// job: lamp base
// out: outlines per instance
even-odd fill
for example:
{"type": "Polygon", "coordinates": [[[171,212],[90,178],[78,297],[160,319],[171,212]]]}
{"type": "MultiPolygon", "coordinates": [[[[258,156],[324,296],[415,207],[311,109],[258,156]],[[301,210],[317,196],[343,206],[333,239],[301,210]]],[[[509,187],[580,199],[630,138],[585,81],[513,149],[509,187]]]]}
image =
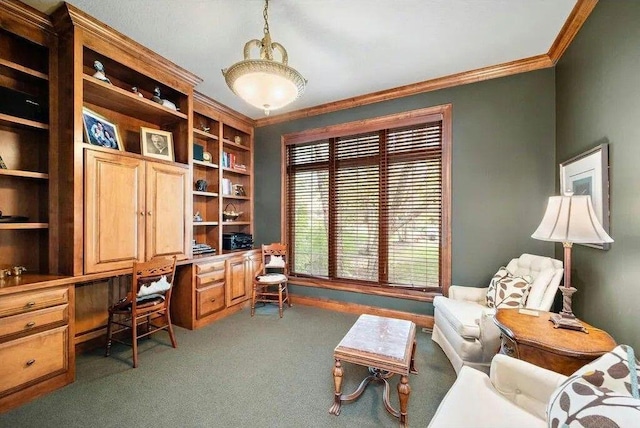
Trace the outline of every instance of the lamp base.
{"type": "Polygon", "coordinates": [[[571,315],[557,314],[552,314],[549,320],[554,324],[554,328],[561,328],[579,331],[586,333],[588,333],[588,331],[575,316],[571,315]]]}

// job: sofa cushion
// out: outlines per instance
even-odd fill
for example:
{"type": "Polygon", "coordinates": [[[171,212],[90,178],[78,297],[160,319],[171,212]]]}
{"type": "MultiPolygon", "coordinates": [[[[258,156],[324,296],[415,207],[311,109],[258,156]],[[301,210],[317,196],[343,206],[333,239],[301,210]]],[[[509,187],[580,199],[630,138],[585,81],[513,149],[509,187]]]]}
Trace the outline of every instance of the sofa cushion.
{"type": "Polygon", "coordinates": [[[505,397],[493,387],[489,378],[486,374],[469,367],[463,366],[455,382],[440,405],[430,423],[428,428],[489,427],[493,428],[532,427],[546,427],[545,421],[528,412],[505,397]]]}
{"type": "Polygon", "coordinates": [[[539,272],[531,285],[525,306],[528,308],[538,308],[541,306],[545,292],[557,270],[551,267],[539,272]]]}
{"type": "Polygon", "coordinates": [[[489,308],[508,307],[515,308],[524,306],[531,284],[531,278],[528,276],[514,276],[505,268],[501,268],[494,276],[491,281],[486,296],[486,303],[489,308]]]}
{"type": "Polygon", "coordinates": [[[631,348],[625,345],[620,345],[610,352],[584,366],[566,380],[552,395],[548,408],[548,419],[550,427],[628,427],[640,425],[640,403],[638,387],[638,378],[640,371],[640,365],[635,358],[629,359],[627,354],[631,348]],[[631,371],[635,371],[635,382],[631,375],[631,371]]]}
{"type": "Polygon", "coordinates": [[[479,338],[480,332],[478,321],[482,315],[483,311],[486,307],[474,302],[453,300],[442,296],[437,296],[434,300],[434,305],[440,313],[460,336],[469,339],[475,339],[479,338]]]}

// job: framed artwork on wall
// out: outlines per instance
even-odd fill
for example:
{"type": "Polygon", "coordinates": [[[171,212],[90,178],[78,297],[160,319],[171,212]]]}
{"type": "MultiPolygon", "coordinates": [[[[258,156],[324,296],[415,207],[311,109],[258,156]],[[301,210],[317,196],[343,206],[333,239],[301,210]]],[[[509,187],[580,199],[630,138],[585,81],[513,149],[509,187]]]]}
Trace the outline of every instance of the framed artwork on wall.
{"type": "Polygon", "coordinates": [[[172,133],[165,131],[143,127],[141,127],[141,153],[142,155],[156,158],[168,161],[175,161],[172,135],[172,133]]]}
{"type": "MultiPolygon", "coordinates": [[[[609,234],[609,175],[608,144],[604,143],[597,146],[583,153],[560,164],[560,193],[564,195],[571,191],[574,195],[590,195],[594,209],[599,220],[605,231],[609,234]]],[[[580,244],[606,250],[610,249],[610,244],[580,244]]]]}

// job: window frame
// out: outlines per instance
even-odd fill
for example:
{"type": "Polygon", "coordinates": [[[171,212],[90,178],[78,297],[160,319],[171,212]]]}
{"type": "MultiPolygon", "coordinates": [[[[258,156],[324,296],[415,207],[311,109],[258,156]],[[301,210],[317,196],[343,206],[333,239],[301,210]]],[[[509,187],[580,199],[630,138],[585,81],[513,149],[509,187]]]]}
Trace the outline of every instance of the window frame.
{"type": "Polygon", "coordinates": [[[402,298],[421,301],[432,301],[436,295],[448,295],[448,290],[451,284],[451,196],[452,104],[441,105],[368,119],[306,130],[281,136],[281,242],[288,242],[288,207],[287,145],[300,144],[344,136],[367,133],[389,128],[395,128],[437,121],[442,121],[442,196],[441,233],[442,241],[440,249],[442,261],[440,273],[440,287],[425,291],[403,288],[383,287],[355,280],[334,279],[296,275],[289,275],[292,284],[367,294],[402,298]]]}

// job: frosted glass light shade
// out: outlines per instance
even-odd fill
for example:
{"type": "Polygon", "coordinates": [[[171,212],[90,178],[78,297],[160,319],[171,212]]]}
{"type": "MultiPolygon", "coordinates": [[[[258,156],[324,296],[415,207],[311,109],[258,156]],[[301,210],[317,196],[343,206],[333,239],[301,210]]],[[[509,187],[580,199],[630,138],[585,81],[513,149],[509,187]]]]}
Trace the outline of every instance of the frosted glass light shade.
{"type": "Polygon", "coordinates": [[[306,80],[296,70],[284,64],[271,60],[250,59],[241,61],[233,65],[223,72],[227,84],[232,90],[237,95],[253,106],[264,110],[267,115],[269,111],[284,107],[298,98],[304,92],[306,80]]]}
{"type": "Polygon", "coordinates": [[[547,209],[539,226],[531,236],[535,239],[557,242],[565,242],[586,244],[609,243],[614,241],[603,228],[598,220],[591,201],[591,197],[587,195],[573,195],[571,196],[553,196],[549,198],[547,209]]]}

